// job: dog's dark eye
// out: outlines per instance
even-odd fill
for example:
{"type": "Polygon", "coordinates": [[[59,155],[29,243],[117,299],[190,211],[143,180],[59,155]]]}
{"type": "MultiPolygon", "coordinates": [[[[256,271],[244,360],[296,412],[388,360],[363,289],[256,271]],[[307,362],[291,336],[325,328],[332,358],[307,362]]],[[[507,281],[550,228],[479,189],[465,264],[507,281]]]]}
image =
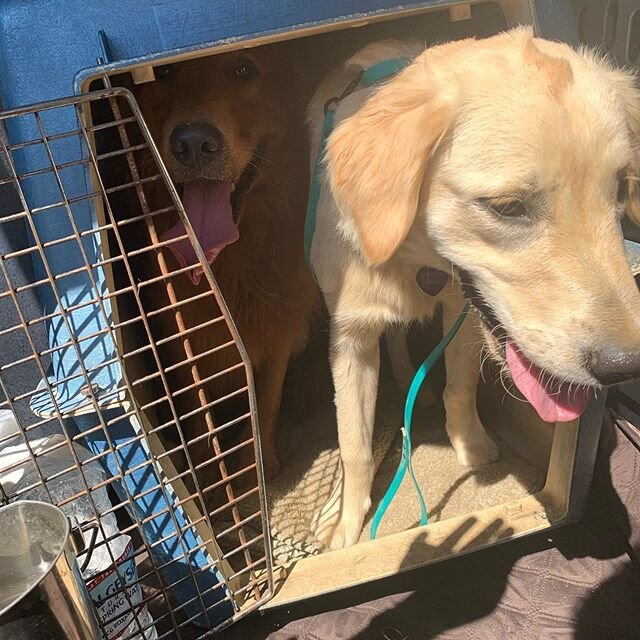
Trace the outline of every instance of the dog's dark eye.
{"type": "Polygon", "coordinates": [[[247,58],[242,58],[244,59],[239,60],[234,69],[234,74],[237,78],[242,80],[249,79],[257,75],[258,71],[257,67],[253,61],[247,58]]]}
{"type": "Polygon", "coordinates": [[[479,204],[496,215],[505,218],[525,218],[528,214],[525,204],[520,199],[500,199],[482,198],[478,200],[479,204]]]}

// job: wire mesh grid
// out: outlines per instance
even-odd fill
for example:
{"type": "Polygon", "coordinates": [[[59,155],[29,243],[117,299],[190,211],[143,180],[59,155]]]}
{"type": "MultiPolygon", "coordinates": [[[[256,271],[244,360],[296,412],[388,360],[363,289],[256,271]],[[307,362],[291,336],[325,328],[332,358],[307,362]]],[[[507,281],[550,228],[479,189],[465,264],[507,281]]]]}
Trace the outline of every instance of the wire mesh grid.
{"type": "MultiPolygon", "coordinates": [[[[4,170],[0,190],[13,189],[16,209],[0,219],[0,230],[12,245],[0,257],[0,410],[11,411],[20,428],[0,433],[0,481],[4,500],[45,499],[61,507],[83,531],[90,550],[80,559],[86,572],[91,554],[115,568],[115,589],[98,597],[98,613],[105,637],[200,637],[229,623],[266,601],[272,590],[271,562],[255,410],[255,398],[249,362],[210,269],[134,101],[126,90],[109,88],[82,96],[0,113],[6,136],[0,146],[4,170]],[[180,266],[171,255],[171,243],[192,242],[199,264],[180,266]],[[198,267],[204,275],[198,287],[187,286],[186,273],[198,267]],[[182,234],[166,233],[181,224],[182,234]]],[[[92,588],[103,579],[98,571],[83,576],[92,588]]]]}

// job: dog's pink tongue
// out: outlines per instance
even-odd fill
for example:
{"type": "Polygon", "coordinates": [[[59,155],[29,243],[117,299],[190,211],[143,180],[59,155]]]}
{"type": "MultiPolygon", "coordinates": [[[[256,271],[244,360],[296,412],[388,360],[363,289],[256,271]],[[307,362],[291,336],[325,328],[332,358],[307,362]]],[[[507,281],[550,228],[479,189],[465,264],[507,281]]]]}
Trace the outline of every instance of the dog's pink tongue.
{"type": "MultiPolygon", "coordinates": [[[[209,263],[213,262],[224,248],[239,239],[239,231],[234,222],[231,203],[232,183],[228,182],[203,179],[198,179],[184,185],[183,205],[186,213],[209,263]]],[[[194,264],[195,268],[187,272],[188,277],[195,286],[199,283],[203,273],[191,242],[185,238],[168,245],[182,269],[194,264]]],[[[183,222],[179,222],[161,237],[162,241],[184,236],[186,232],[183,222]]]]}
{"type": "Polygon", "coordinates": [[[541,381],[544,377],[543,372],[524,356],[512,341],[508,340],[506,346],[506,359],[513,380],[519,390],[535,409],[542,420],[552,423],[557,422],[568,422],[577,418],[583,413],[593,394],[590,390],[578,389],[571,390],[568,384],[553,383],[552,388],[548,388],[541,381]]]}

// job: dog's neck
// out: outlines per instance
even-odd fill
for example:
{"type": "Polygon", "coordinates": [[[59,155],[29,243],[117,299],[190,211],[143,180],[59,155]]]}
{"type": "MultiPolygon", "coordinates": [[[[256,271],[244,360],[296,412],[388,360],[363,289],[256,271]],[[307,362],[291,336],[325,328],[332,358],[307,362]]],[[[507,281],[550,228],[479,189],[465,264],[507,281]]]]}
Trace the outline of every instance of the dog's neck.
{"type": "Polygon", "coordinates": [[[238,214],[240,239],[225,249],[213,265],[214,273],[219,280],[223,293],[229,288],[280,301],[286,299],[291,273],[273,267],[273,262],[277,260],[292,267],[301,265],[304,261],[303,246],[303,230],[307,188],[309,177],[304,148],[296,149],[288,145],[276,152],[272,142],[265,150],[265,161],[249,192],[245,196],[238,214]]]}

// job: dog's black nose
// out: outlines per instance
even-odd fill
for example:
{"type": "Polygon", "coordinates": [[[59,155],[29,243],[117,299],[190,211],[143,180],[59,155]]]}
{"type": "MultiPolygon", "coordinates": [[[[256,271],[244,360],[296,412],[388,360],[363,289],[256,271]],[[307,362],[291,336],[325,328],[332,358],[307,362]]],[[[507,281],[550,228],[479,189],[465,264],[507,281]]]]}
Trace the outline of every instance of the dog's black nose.
{"type": "Polygon", "coordinates": [[[623,350],[613,347],[609,347],[591,353],[589,357],[589,369],[596,379],[603,385],[610,385],[626,381],[640,377],[640,350],[636,349],[623,350]]]}
{"type": "Polygon", "coordinates": [[[222,133],[211,124],[202,123],[184,124],[176,126],[170,135],[169,142],[171,151],[176,160],[187,167],[197,169],[210,164],[218,155],[222,147],[222,133]]]}

